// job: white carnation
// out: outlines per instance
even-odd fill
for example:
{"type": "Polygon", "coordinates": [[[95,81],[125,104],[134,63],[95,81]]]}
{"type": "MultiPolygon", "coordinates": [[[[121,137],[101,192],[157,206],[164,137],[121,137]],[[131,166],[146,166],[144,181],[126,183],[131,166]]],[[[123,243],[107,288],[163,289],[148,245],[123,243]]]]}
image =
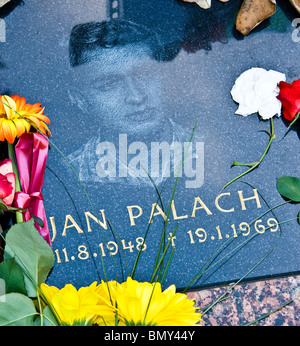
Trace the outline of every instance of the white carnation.
{"type": "Polygon", "coordinates": [[[240,75],[237,79],[231,91],[232,98],[240,105],[235,113],[244,116],[250,115],[258,112],[263,119],[269,119],[276,115],[280,117],[282,103],[276,98],[279,92],[278,83],[286,80],[285,74],[270,70],[268,71],[262,68],[251,68],[240,75]]]}

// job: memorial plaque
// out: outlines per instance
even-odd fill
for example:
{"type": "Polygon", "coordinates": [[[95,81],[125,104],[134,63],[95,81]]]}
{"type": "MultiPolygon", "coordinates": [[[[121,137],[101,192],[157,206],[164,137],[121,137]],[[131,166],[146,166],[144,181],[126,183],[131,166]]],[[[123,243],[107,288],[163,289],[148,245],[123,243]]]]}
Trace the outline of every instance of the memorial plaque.
{"type": "Polygon", "coordinates": [[[238,106],[229,93],[241,73],[253,67],[285,73],[288,83],[300,78],[300,45],[297,26],[293,20],[299,15],[288,2],[278,1],[276,13],[245,37],[236,31],[234,22],[242,1],[212,2],[212,9],[205,10],[194,4],[171,0],[85,0],[78,2],[57,0],[20,2],[13,1],[1,10],[3,34],[0,38],[1,94],[18,94],[25,97],[29,103],[41,102],[50,121],[52,134],[43,189],[44,200],[56,263],[46,283],[60,287],[69,282],[78,287],[103,279],[123,281],[132,273],[137,256],[139,261],[134,278],[143,281],[151,280],[159,248],[167,254],[156,274],[164,277],[164,286],[175,284],[180,290],[188,286],[192,289],[226,283],[241,279],[258,279],[295,273],[300,269],[299,247],[300,239],[299,225],[296,220],[300,205],[289,203],[268,211],[285,201],[276,189],[276,177],[299,176],[299,128],[296,123],[285,137],[288,125],[282,117],[274,117],[275,139],[259,167],[224,189],[225,184],[248,168],[232,166],[233,161],[252,162],[259,160],[268,145],[270,122],[261,120],[257,114],[244,117],[235,114],[238,106]]]}

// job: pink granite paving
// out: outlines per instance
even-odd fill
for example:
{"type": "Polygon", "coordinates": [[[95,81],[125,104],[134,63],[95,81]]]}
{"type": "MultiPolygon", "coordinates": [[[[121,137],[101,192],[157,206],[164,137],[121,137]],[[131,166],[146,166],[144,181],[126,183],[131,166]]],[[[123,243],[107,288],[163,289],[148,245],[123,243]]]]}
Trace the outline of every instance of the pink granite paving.
{"type": "MultiPolygon", "coordinates": [[[[260,321],[252,325],[257,326],[300,326],[300,275],[262,281],[243,283],[236,286],[231,291],[226,297],[226,299],[218,303],[203,315],[203,320],[200,325],[209,326],[243,326],[277,309],[292,299],[294,301],[283,308],[260,321]]],[[[220,297],[224,293],[227,291],[230,286],[217,287],[219,288],[207,289],[188,293],[188,297],[195,300],[195,305],[203,311],[220,297]]]]}

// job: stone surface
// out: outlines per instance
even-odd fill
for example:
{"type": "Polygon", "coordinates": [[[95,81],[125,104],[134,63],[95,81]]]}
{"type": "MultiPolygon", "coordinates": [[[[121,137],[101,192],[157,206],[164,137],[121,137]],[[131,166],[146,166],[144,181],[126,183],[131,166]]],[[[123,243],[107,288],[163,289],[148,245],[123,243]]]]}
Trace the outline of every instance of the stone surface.
{"type": "MultiPolygon", "coordinates": [[[[204,326],[244,326],[249,324],[253,326],[300,326],[299,315],[300,304],[299,299],[299,276],[292,276],[285,278],[279,278],[270,280],[245,283],[238,285],[226,295],[226,299],[217,303],[203,315],[202,320],[200,324],[204,326]]],[[[188,292],[189,299],[194,299],[196,306],[200,308],[200,311],[203,311],[213,304],[226,292],[230,289],[230,285],[225,287],[202,290],[197,292],[188,292]]]]}
{"type": "MultiPolygon", "coordinates": [[[[214,3],[210,10],[201,10],[197,5],[161,0],[154,4],[144,0],[134,5],[132,1],[111,2],[86,0],[77,5],[71,2],[24,4],[6,16],[6,40],[0,53],[1,70],[0,93],[16,93],[26,97],[28,102],[41,102],[51,120],[52,140],[74,166],[90,198],[90,202],[70,167],[52,145],[49,154],[43,192],[56,263],[47,283],[62,287],[69,282],[79,287],[104,278],[103,264],[108,278],[122,280],[132,271],[139,249],[143,249],[135,278],[150,281],[175,181],[173,163],[180,163],[197,119],[197,125],[191,146],[193,153],[185,157],[182,174],[178,181],[165,238],[165,245],[179,222],[178,228],[168,250],[164,266],[175,247],[174,253],[165,281],[165,286],[175,283],[178,288],[203,288],[232,282],[241,278],[250,279],[270,278],[299,272],[299,224],[294,220],[280,226],[276,224],[296,217],[300,206],[287,204],[264,215],[269,208],[284,202],[276,190],[276,177],[283,175],[299,176],[299,152],[295,150],[299,142],[299,130],[293,130],[282,140],[288,125],[280,118],[274,119],[276,139],[260,167],[240,181],[223,190],[223,185],[243,171],[243,167],[230,168],[233,161],[251,162],[260,158],[268,142],[269,123],[260,121],[257,114],[244,118],[234,114],[237,107],[229,95],[235,79],[244,71],[252,67],[272,69],[285,73],[289,82],[299,78],[299,43],[292,39],[295,28],[291,23],[295,12],[292,7],[279,3],[276,14],[265,24],[243,39],[234,29],[235,16],[239,8],[240,2],[214,3]],[[109,41],[101,54],[86,55],[87,64],[70,68],[69,53],[70,34],[75,25],[109,18],[127,20],[120,30],[137,34],[144,43],[142,50],[136,43],[113,50],[109,41]],[[155,153],[162,142],[177,144],[172,147],[164,146],[166,156],[155,162],[155,153]],[[152,209],[158,202],[147,238],[143,244],[152,209]],[[145,170],[149,172],[162,195],[163,205],[145,170]],[[164,170],[156,171],[161,163],[166,165],[164,170]],[[177,151],[173,158],[169,154],[175,147],[177,151]]],[[[77,35],[80,40],[88,32],[85,26],[77,35]]],[[[99,33],[91,41],[101,38],[99,33]]]]}

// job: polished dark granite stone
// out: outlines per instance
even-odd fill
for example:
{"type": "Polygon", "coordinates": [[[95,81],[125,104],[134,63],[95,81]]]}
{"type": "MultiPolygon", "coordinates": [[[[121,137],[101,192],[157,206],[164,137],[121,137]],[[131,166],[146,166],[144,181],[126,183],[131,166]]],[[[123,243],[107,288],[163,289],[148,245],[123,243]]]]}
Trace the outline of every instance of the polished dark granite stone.
{"type": "Polygon", "coordinates": [[[243,171],[242,167],[231,168],[232,161],[250,162],[260,158],[268,142],[269,122],[260,121],[256,114],[245,118],[235,115],[237,106],[230,96],[230,91],[237,77],[250,67],[260,67],[285,73],[289,82],[299,78],[300,65],[299,54],[300,43],[292,40],[295,27],[291,24],[297,13],[283,1],[278,1],[277,13],[244,39],[234,30],[234,22],[241,1],[215,2],[211,10],[201,10],[198,6],[177,1],[127,1],[111,2],[86,0],[76,4],[70,1],[26,2],[5,15],[6,42],[0,43],[1,78],[0,91],[25,96],[30,103],[41,102],[51,120],[52,140],[74,166],[90,198],[90,204],[76,177],[54,146],[50,144],[43,194],[56,262],[47,283],[61,287],[70,282],[79,287],[104,278],[103,264],[108,278],[123,281],[131,272],[139,249],[143,248],[135,278],[150,281],[158,249],[177,170],[172,166],[180,163],[197,119],[197,125],[191,145],[193,156],[186,156],[182,173],[177,186],[166,232],[166,243],[179,221],[176,233],[167,253],[176,248],[163,285],[175,284],[179,288],[203,288],[231,282],[239,279],[249,272],[245,279],[271,278],[299,272],[299,226],[295,220],[278,227],[277,223],[293,218],[299,210],[298,205],[285,205],[263,216],[268,209],[284,201],[276,190],[276,177],[284,175],[299,176],[299,130],[294,129],[283,139],[288,127],[282,118],[274,118],[276,138],[260,167],[222,192],[223,185],[243,171]],[[160,209],[156,208],[147,239],[143,242],[153,207],[158,199],[160,209]],[[163,205],[145,170],[149,172],[162,195],[163,205]],[[80,54],[83,40],[89,43],[89,53],[80,54]],[[114,33],[120,31],[123,35],[116,49],[114,33]],[[164,143],[165,157],[158,158],[159,144],[164,143]],[[70,35],[72,37],[71,62],[76,66],[70,67],[69,48],[70,35]],[[94,50],[95,41],[102,44],[101,54],[94,50]],[[71,34],[76,24],[102,22],[79,27],[71,34]],[[118,24],[102,24],[105,19],[118,24]],[[95,220],[96,216],[101,222],[99,226],[95,220]],[[205,264],[212,259],[209,267],[205,264]]]}

